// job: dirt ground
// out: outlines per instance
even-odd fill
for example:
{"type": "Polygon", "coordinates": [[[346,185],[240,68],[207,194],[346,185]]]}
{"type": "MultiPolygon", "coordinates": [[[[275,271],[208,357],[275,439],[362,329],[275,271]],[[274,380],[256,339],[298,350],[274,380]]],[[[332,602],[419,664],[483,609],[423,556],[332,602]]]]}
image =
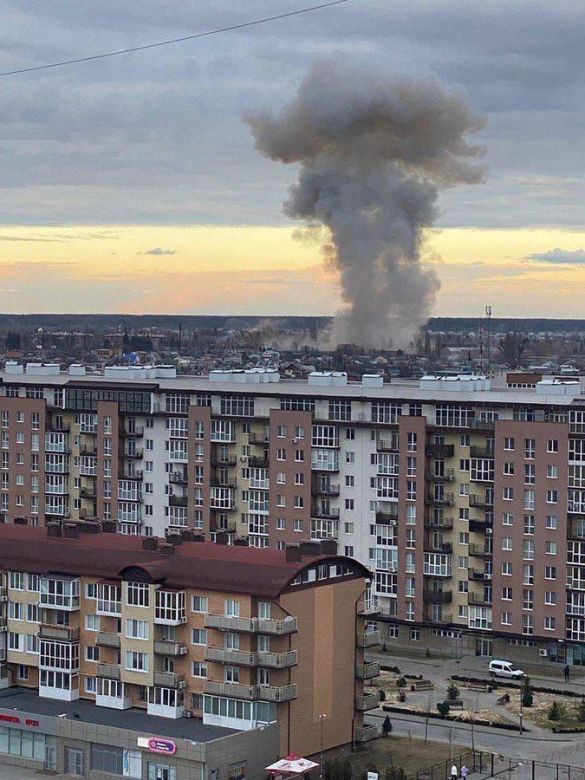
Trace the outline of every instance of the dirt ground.
{"type": "MultiPolygon", "coordinates": [[[[426,768],[432,765],[450,758],[449,745],[445,743],[410,739],[391,736],[387,738],[382,737],[364,745],[348,757],[351,763],[355,780],[361,780],[368,768],[375,765],[382,776],[387,766],[402,767],[407,773],[426,768]]],[[[469,749],[454,745],[452,755],[456,758],[460,753],[464,753],[469,749]]]]}

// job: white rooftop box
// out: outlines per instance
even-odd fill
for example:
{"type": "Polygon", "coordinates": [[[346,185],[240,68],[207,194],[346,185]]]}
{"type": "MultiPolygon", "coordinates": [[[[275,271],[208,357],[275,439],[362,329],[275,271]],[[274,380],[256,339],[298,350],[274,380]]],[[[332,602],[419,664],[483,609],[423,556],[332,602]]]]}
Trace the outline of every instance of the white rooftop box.
{"type": "Polygon", "coordinates": [[[362,377],[362,386],[367,387],[383,387],[383,376],[378,374],[363,374],[362,377]]]}
{"type": "Polygon", "coordinates": [[[59,375],[60,371],[60,367],[59,364],[51,363],[26,363],[26,374],[29,375],[40,376],[59,375]]]}
{"type": "Polygon", "coordinates": [[[5,373],[13,375],[19,375],[24,373],[24,366],[16,361],[7,361],[5,365],[5,373]]]}
{"type": "Polygon", "coordinates": [[[318,386],[343,386],[347,385],[347,374],[344,372],[327,372],[313,371],[308,376],[308,384],[318,386]]]}
{"type": "Polygon", "coordinates": [[[575,380],[560,381],[556,379],[547,379],[539,381],[536,385],[536,393],[542,395],[571,396],[580,394],[581,390],[581,386],[579,381],[575,380]]]}
{"type": "Polygon", "coordinates": [[[85,366],[81,364],[71,364],[68,369],[69,376],[84,376],[86,372],[85,366]]]}

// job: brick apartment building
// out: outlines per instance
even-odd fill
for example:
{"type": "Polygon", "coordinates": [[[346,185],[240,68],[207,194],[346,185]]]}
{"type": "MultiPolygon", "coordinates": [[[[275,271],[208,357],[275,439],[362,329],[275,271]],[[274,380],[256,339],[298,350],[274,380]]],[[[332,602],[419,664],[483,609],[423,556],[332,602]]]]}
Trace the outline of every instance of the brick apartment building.
{"type": "MultiPolygon", "coordinates": [[[[328,542],[291,546],[282,551],[192,541],[189,531],[173,538],[172,543],[153,538],[108,533],[96,526],[39,528],[17,524],[0,525],[3,612],[6,631],[1,634],[3,694],[28,695],[23,706],[18,698],[0,696],[0,709],[14,703],[34,714],[43,700],[56,700],[56,707],[85,700],[83,711],[72,708],[91,723],[100,707],[155,716],[150,727],[157,735],[161,718],[177,720],[179,735],[187,729],[182,719],[192,718],[193,728],[209,727],[220,736],[277,724],[280,736],[277,758],[294,752],[304,755],[373,738],[377,729],[363,724],[363,712],[375,703],[363,692],[363,683],[377,675],[378,665],[364,660],[364,648],[379,640],[379,632],[365,630],[371,607],[366,598],[367,569],[354,560],[327,553],[328,542]]],[[[195,730],[190,739],[201,741],[195,730]]]]}
{"type": "Polygon", "coordinates": [[[439,647],[455,654],[470,652],[585,664],[585,398],[579,381],[515,376],[499,387],[479,377],[426,378],[383,385],[380,376],[365,376],[360,383],[348,383],[345,374],[313,373],[306,382],[282,380],[275,371],[215,371],[208,377],[175,376],[173,368],[109,368],[102,374],[88,374],[78,365],[63,373],[53,366],[7,364],[0,386],[0,511],[9,523],[21,516],[40,526],[50,521],[112,520],[120,533],[159,536],[188,529],[210,540],[245,540],[250,546],[277,549],[302,540],[334,540],[340,554],[360,560],[373,574],[371,596],[377,600],[382,638],[393,647],[439,647]]]}

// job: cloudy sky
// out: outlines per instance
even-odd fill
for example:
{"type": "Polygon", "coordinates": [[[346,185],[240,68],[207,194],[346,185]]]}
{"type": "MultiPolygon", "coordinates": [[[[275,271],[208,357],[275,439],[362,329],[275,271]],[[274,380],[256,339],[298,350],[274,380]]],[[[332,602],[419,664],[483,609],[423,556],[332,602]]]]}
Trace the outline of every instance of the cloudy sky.
{"type": "MultiPolygon", "coordinates": [[[[488,174],[484,184],[451,190],[441,195],[441,216],[424,249],[424,263],[432,264],[443,281],[434,312],[445,315],[480,315],[488,302],[499,316],[582,316],[585,287],[584,167],[585,153],[585,5],[571,0],[491,0],[490,4],[472,0],[349,0],[345,4],[309,14],[173,46],[69,67],[0,78],[0,311],[17,312],[49,311],[327,314],[336,310],[340,298],[335,274],[323,268],[318,248],[294,239],[294,226],[282,214],[280,207],[296,171],[259,156],[241,116],[248,110],[277,108],[291,98],[307,69],[316,61],[341,51],[390,74],[430,76],[466,93],[474,109],[489,120],[479,140],[487,147],[488,174]]],[[[0,72],[173,38],[305,7],[311,0],[190,0],[101,0],[97,3],[60,0],[40,3],[0,0],[3,34],[0,43],[0,72]]]]}

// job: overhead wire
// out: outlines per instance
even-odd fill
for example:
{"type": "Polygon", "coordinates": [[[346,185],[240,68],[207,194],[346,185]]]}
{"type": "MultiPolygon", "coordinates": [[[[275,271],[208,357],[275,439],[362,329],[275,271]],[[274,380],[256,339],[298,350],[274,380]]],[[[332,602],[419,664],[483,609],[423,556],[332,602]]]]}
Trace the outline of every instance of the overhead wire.
{"type": "Polygon", "coordinates": [[[343,4],[350,0],[330,0],[323,3],[271,16],[209,30],[202,32],[163,41],[72,59],[0,72],[0,77],[5,77],[20,74],[46,70],[108,58],[147,50],[212,36],[222,33],[239,30],[279,20],[313,12],[326,8],[343,4]]]}

